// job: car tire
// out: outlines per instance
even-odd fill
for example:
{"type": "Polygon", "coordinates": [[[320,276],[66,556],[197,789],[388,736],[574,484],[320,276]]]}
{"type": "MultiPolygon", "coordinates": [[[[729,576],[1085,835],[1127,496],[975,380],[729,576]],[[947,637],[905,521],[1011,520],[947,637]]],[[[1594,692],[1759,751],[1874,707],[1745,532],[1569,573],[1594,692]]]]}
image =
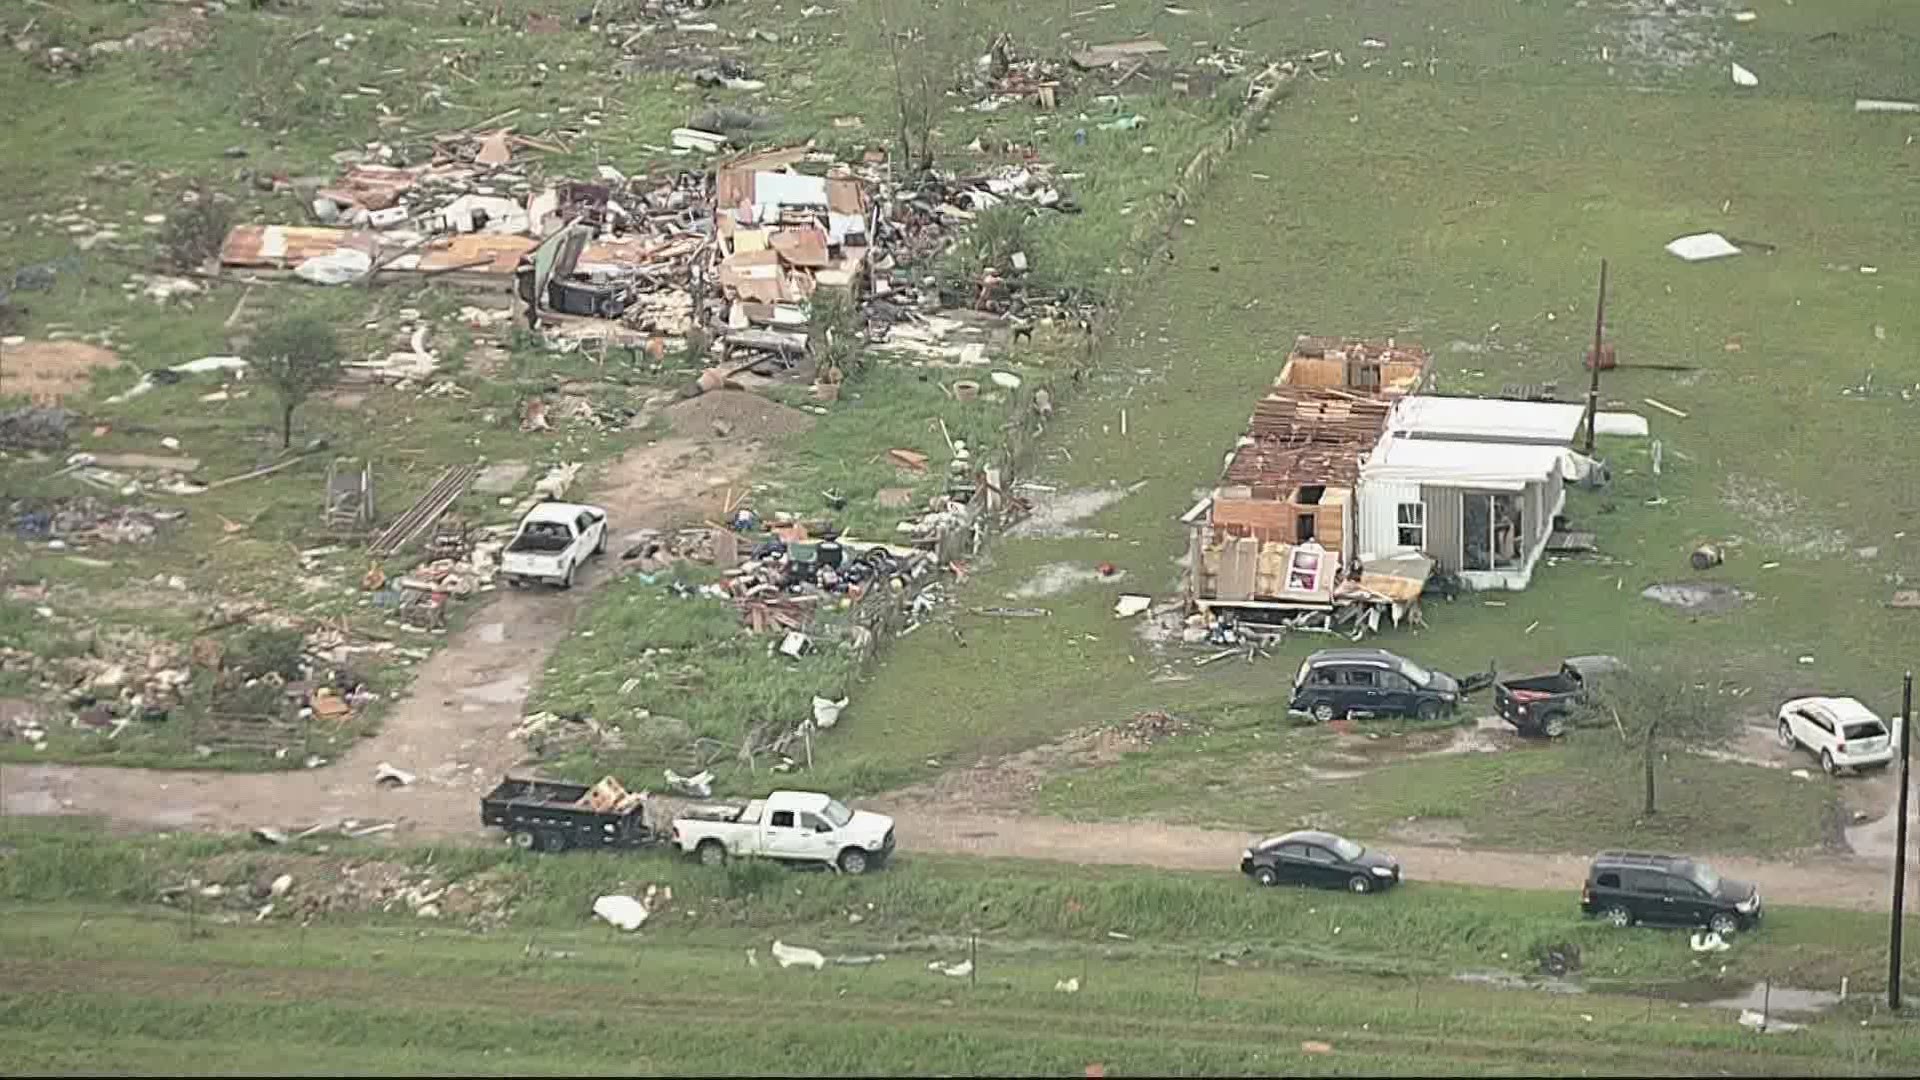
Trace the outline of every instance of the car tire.
{"type": "Polygon", "coordinates": [[[838,861],[839,870],[847,874],[857,876],[865,873],[869,867],[869,858],[867,852],[857,849],[848,849],[842,853],[838,861]]]}
{"type": "Polygon", "coordinates": [[[1347,884],[1349,891],[1362,896],[1372,891],[1372,883],[1367,875],[1358,874],[1351,876],[1347,884]]]}
{"type": "Polygon", "coordinates": [[[1608,908],[1602,913],[1602,917],[1614,927],[1623,929],[1631,927],[1635,921],[1631,912],[1623,906],[1616,905],[1608,908]]]}
{"type": "Polygon", "coordinates": [[[1782,749],[1791,750],[1797,749],[1797,743],[1789,723],[1781,720],[1777,730],[1777,739],[1782,749]]]}
{"type": "Polygon", "coordinates": [[[536,846],[536,838],[533,832],[522,830],[511,833],[509,839],[514,846],[522,850],[534,850],[536,846]]]}
{"type": "Polygon", "coordinates": [[[1724,937],[1732,934],[1738,930],[1738,921],[1734,916],[1724,912],[1717,912],[1710,917],[1708,924],[1709,930],[1724,937]]]}
{"type": "Polygon", "coordinates": [[[1273,887],[1279,885],[1279,878],[1277,873],[1272,867],[1262,866],[1256,868],[1253,874],[1253,878],[1261,887],[1273,887]]]}
{"type": "Polygon", "coordinates": [[[724,865],[727,860],[727,854],[723,845],[716,840],[707,840],[701,842],[698,846],[696,854],[702,865],[709,867],[718,867],[724,865]]]}
{"type": "Polygon", "coordinates": [[[1329,703],[1323,702],[1313,707],[1311,714],[1317,722],[1326,723],[1334,719],[1335,713],[1333,706],[1329,703]]]}
{"type": "Polygon", "coordinates": [[[595,555],[604,554],[607,549],[607,537],[604,528],[601,537],[600,537],[594,550],[595,555]]]}
{"type": "Polygon", "coordinates": [[[1839,771],[1839,767],[1835,761],[1830,750],[1824,750],[1821,752],[1820,763],[1823,771],[1830,775],[1836,775],[1839,771]]]}
{"type": "Polygon", "coordinates": [[[1430,723],[1438,720],[1441,715],[1441,708],[1439,702],[1427,701],[1419,704],[1416,709],[1416,719],[1425,723],[1430,723]]]}
{"type": "Polygon", "coordinates": [[[541,850],[551,853],[557,853],[565,850],[568,846],[568,839],[564,833],[549,831],[542,833],[539,837],[541,850]]]}
{"type": "Polygon", "coordinates": [[[1541,723],[1541,731],[1547,738],[1559,738],[1565,735],[1568,727],[1568,720],[1565,714],[1559,713],[1554,713],[1545,718],[1541,723]]]}
{"type": "Polygon", "coordinates": [[[577,566],[570,564],[563,578],[558,584],[559,588],[565,590],[573,588],[575,573],[577,566]]]}

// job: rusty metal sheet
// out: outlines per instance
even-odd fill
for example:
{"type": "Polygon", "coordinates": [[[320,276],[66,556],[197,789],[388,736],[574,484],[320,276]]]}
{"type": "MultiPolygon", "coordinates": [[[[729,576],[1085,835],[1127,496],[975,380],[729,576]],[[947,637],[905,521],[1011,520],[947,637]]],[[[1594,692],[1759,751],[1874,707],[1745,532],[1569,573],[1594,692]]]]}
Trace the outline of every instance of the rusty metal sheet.
{"type": "Polygon", "coordinates": [[[865,190],[860,181],[853,177],[828,177],[827,182],[828,207],[832,212],[851,215],[864,215],[867,209],[865,190]]]}
{"type": "Polygon", "coordinates": [[[244,224],[232,228],[223,243],[220,255],[222,265],[233,267],[279,269],[293,268],[308,259],[326,255],[340,248],[352,248],[372,254],[377,246],[376,234],[338,228],[244,224]]]}
{"type": "Polygon", "coordinates": [[[830,265],[826,232],[816,228],[784,228],[769,236],[769,245],[790,265],[807,268],[823,268],[830,265]]]}
{"type": "MultiPolygon", "coordinates": [[[[459,267],[473,273],[492,274],[511,274],[521,259],[537,246],[537,242],[530,237],[520,235],[473,233],[454,236],[433,242],[410,268],[420,271],[449,271],[459,267]]],[[[409,269],[402,263],[396,269],[409,269]]]]}

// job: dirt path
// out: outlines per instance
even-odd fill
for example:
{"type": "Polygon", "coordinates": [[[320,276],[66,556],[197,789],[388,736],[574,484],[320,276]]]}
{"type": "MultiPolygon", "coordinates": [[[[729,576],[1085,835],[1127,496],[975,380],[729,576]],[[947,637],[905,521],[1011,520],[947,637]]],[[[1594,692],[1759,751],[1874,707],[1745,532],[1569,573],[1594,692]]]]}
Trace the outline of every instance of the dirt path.
{"type": "MultiPolygon", "coordinates": [[[[642,529],[664,527],[682,519],[716,517],[729,486],[739,484],[755,459],[755,443],[703,438],[704,432],[691,431],[627,453],[612,468],[594,499],[607,507],[614,532],[607,555],[590,563],[571,592],[544,589],[500,590],[468,624],[422,664],[409,694],[386,716],[379,734],[358,743],[335,763],[311,771],[249,774],[52,765],[0,766],[0,807],[8,814],[84,814],[145,828],[226,830],[353,819],[396,822],[401,837],[479,836],[477,797],[524,755],[510,734],[551,649],[560,642],[597,588],[617,575],[623,539],[642,529]],[[420,779],[407,789],[385,789],[372,782],[381,761],[415,773],[420,779]]],[[[702,424],[711,406],[694,412],[702,424]]]]}
{"type": "MultiPolygon", "coordinates": [[[[0,810],[15,815],[86,815],[142,829],[243,830],[264,824],[283,827],[350,819],[396,822],[396,839],[493,840],[478,824],[477,797],[523,756],[509,735],[550,651],[563,638],[595,589],[618,573],[618,556],[592,564],[574,591],[503,591],[423,665],[409,696],[388,715],[381,731],[324,769],[287,773],[245,774],[48,765],[0,765],[0,810]],[[417,773],[419,781],[406,789],[384,789],[372,782],[381,761],[417,773]]],[[[898,793],[875,807],[896,815],[902,847],[910,851],[1210,871],[1231,870],[1250,835],[1236,831],[1128,822],[1084,823],[1016,813],[1055,751],[1041,750],[947,775],[923,791],[898,793]]],[[[758,451],[751,441],[706,439],[703,426],[734,413],[757,431],[792,418],[757,416],[769,403],[742,404],[710,395],[676,421],[686,433],[628,453],[614,466],[596,499],[608,508],[618,537],[692,517],[716,517],[726,492],[746,475],[758,451]]],[[[1858,854],[1771,862],[1738,857],[1712,858],[1724,874],[1757,882],[1773,903],[1884,911],[1891,890],[1892,813],[1847,834],[1858,854]]],[[[1585,855],[1490,851],[1398,842],[1388,845],[1416,879],[1493,887],[1577,889],[1584,873],[1585,855]]],[[[1114,750],[1095,738],[1071,750],[1095,760],[1114,750]]],[[[1920,898],[1920,866],[1915,866],[1907,892],[1920,898]]]]}
{"type": "MultiPolygon", "coordinates": [[[[1240,852],[1253,837],[1251,833],[1147,823],[1080,823],[1055,818],[954,815],[922,809],[901,809],[895,814],[902,849],[990,857],[1016,857],[1089,864],[1143,865],[1183,871],[1221,871],[1236,869],[1240,852]]],[[[1821,857],[1792,862],[1768,862],[1746,858],[1713,856],[1709,861],[1725,876],[1757,883],[1768,903],[1877,911],[1888,910],[1891,888],[1891,864],[1859,857],[1821,857]]],[[[1579,890],[1586,868],[1587,855],[1478,850],[1393,843],[1381,845],[1401,860],[1410,879],[1503,888],[1579,890]]],[[[1920,867],[1908,873],[1907,896],[1920,896],[1920,867]]]]}

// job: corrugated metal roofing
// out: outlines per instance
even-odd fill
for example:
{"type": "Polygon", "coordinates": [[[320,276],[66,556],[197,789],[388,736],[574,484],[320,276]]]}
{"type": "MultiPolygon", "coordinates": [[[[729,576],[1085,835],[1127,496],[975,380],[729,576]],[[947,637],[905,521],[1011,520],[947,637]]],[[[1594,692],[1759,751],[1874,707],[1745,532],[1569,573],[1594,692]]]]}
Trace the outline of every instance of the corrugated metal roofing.
{"type": "Polygon", "coordinates": [[[1469,441],[1491,439],[1510,442],[1570,444],[1577,436],[1585,409],[1577,404],[1460,397],[1408,396],[1395,405],[1387,425],[1389,431],[1431,439],[1451,439],[1469,441]]]}

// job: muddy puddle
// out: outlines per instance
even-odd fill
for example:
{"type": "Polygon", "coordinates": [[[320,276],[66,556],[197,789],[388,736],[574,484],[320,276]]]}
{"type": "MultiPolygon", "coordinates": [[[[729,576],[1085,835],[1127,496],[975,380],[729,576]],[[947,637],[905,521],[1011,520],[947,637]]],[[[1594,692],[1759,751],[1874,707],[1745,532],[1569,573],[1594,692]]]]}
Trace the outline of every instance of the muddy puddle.
{"type": "Polygon", "coordinates": [[[1839,992],[1779,986],[1768,987],[1766,983],[1756,983],[1740,994],[1700,1002],[1707,1007],[1735,1010],[1751,1010],[1769,1013],[1818,1013],[1833,1008],[1844,1000],[1839,992]]]}
{"type": "Polygon", "coordinates": [[[1558,994],[1582,994],[1588,992],[1584,986],[1566,979],[1549,976],[1525,976],[1503,971],[1488,970],[1455,973],[1452,977],[1454,981],[1502,989],[1525,990],[1558,994]]]}

